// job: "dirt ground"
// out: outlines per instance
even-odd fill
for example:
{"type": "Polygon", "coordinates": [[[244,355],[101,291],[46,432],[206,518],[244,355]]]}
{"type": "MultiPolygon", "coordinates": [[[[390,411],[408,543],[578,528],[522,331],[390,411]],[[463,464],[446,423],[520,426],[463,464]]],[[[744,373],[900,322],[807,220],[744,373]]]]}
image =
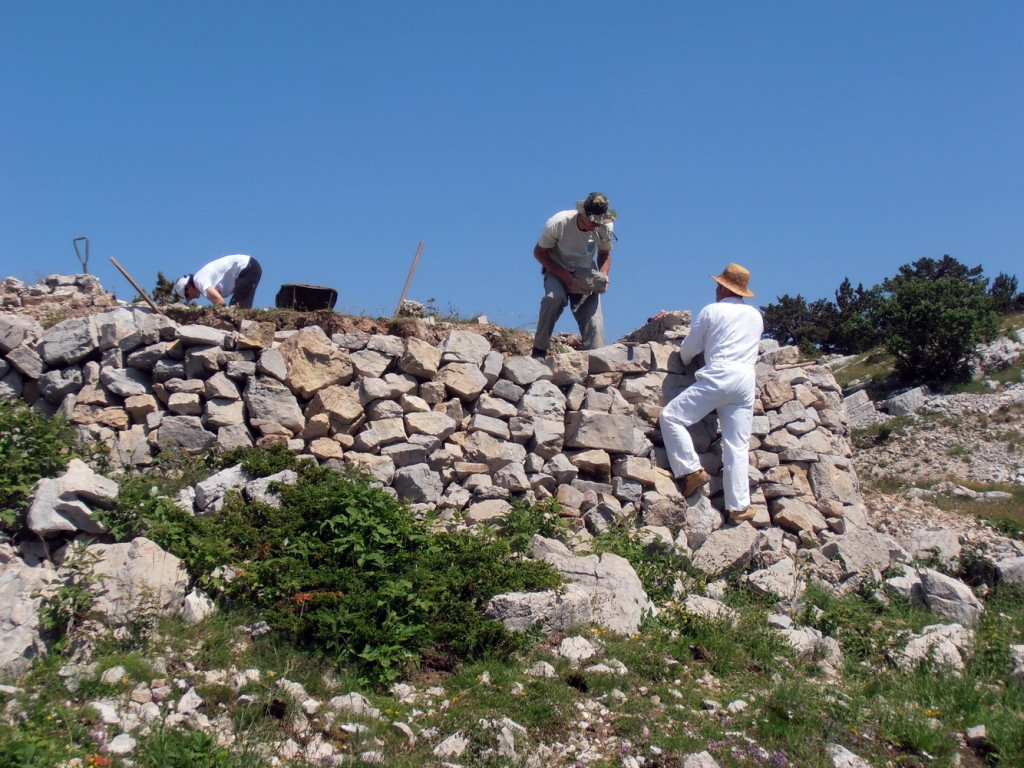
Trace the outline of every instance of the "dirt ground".
{"type": "MultiPolygon", "coordinates": [[[[345,315],[329,310],[302,312],[291,310],[247,310],[176,305],[162,308],[168,317],[182,324],[201,324],[226,330],[237,329],[241,319],[249,319],[260,322],[273,322],[278,330],[298,329],[309,326],[318,326],[329,335],[352,332],[393,335],[402,338],[417,338],[435,345],[443,341],[452,329],[465,329],[486,337],[494,349],[505,354],[528,355],[532,348],[532,334],[492,324],[467,323],[459,324],[435,321],[431,318],[402,317],[398,318],[378,318],[345,315]]],[[[573,347],[572,339],[566,339],[563,343],[573,347]]]]}

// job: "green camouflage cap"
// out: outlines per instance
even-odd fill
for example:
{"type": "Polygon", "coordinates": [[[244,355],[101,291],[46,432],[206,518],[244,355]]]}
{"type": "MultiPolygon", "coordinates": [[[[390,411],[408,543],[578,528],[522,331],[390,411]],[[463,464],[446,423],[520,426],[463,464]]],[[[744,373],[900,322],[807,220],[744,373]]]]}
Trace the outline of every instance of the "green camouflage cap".
{"type": "Polygon", "coordinates": [[[577,201],[576,208],[578,212],[596,224],[607,224],[613,222],[617,216],[617,211],[610,209],[607,197],[599,192],[592,192],[586,199],[577,201]]]}

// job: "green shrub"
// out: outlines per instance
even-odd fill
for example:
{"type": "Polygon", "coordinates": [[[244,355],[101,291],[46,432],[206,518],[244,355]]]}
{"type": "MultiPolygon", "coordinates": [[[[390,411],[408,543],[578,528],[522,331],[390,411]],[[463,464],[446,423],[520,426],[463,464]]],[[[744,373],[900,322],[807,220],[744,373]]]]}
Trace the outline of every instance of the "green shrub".
{"type": "Polygon", "coordinates": [[[498,592],[551,588],[560,581],[547,565],[514,559],[508,542],[486,532],[476,535],[467,533],[433,534],[427,521],[418,520],[406,506],[359,475],[316,469],[306,473],[296,486],[281,488],[284,503],[280,511],[252,504],[240,513],[250,528],[235,535],[243,576],[229,587],[231,594],[258,602],[273,626],[291,635],[300,645],[316,648],[329,656],[358,664],[369,679],[381,683],[395,678],[424,654],[458,655],[473,658],[488,652],[508,652],[520,646],[521,637],[512,635],[499,623],[481,618],[485,603],[498,592]]]}
{"type": "Polygon", "coordinates": [[[499,532],[514,553],[526,552],[534,535],[540,535],[544,537],[561,539],[565,536],[567,528],[560,516],[560,508],[556,499],[552,498],[538,504],[531,505],[519,500],[512,500],[512,507],[502,518],[499,524],[499,532]]]}
{"type": "Polygon", "coordinates": [[[523,547],[534,533],[553,534],[558,528],[554,507],[515,506],[506,525],[506,535],[487,529],[478,532],[434,533],[429,519],[420,519],[405,505],[355,471],[342,474],[305,462],[294,463],[285,453],[256,451],[235,455],[252,474],[265,475],[293,465],[300,472],[297,484],[277,487],[282,501],[280,508],[244,500],[239,493],[229,493],[220,512],[197,518],[179,509],[172,500],[141,478],[123,482],[124,496],[104,520],[121,535],[145,534],[183,560],[193,577],[227,604],[255,610],[298,647],[310,649],[340,663],[357,665],[367,681],[380,683],[392,680],[423,659],[470,659],[492,654],[502,655],[525,646],[530,637],[511,633],[499,622],[482,619],[483,608],[491,597],[502,592],[543,590],[559,585],[562,579],[548,565],[519,558],[513,549],[523,547]],[[236,575],[228,581],[223,565],[236,575]]]}
{"type": "Polygon", "coordinates": [[[103,580],[95,571],[95,566],[101,556],[94,550],[89,550],[86,545],[79,543],[72,543],[69,547],[63,567],[68,574],[62,584],[45,595],[40,608],[39,617],[40,627],[54,634],[61,642],[89,612],[95,601],[93,588],[103,580]]]}
{"type": "Polygon", "coordinates": [[[77,455],[73,427],[61,416],[48,416],[36,411],[22,401],[0,400],[0,528],[11,529],[26,509],[36,482],[40,479],[61,475],[70,460],[77,455]]]}
{"type": "Polygon", "coordinates": [[[881,662],[899,641],[895,627],[906,617],[907,609],[894,600],[887,606],[880,601],[875,591],[877,583],[865,582],[858,591],[838,596],[813,581],[806,590],[800,623],[812,627],[837,640],[848,662],[856,663],[868,661],[881,662]]]}
{"type": "Polygon", "coordinates": [[[948,256],[941,261],[923,259],[900,268],[900,274],[883,282],[883,297],[875,309],[874,316],[883,337],[883,344],[896,359],[896,371],[904,381],[933,383],[948,381],[963,376],[968,356],[976,345],[994,338],[998,330],[998,316],[993,310],[979,266],[970,270],[948,256]]]}
{"type": "Polygon", "coordinates": [[[284,446],[277,445],[267,449],[249,448],[238,448],[221,455],[218,462],[219,467],[224,468],[239,465],[247,472],[254,477],[266,477],[288,469],[294,470],[300,467],[302,460],[284,446]]]}
{"type": "Polygon", "coordinates": [[[118,497],[112,509],[97,509],[94,513],[116,540],[124,541],[143,535],[152,539],[166,549],[179,553],[196,527],[193,517],[175,504],[174,499],[181,490],[202,480],[210,474],[210,463],[207,457],[197,456],[182,452],[168,452],[158,456],[155,465],[143,471],[130,471],[120,476],[118,497]]]}
{"type": "Polygon", "coordinates": [[[728,676],[742,670],[757,672],[779,668],[791,662],[795,655],[784,639],[768,627],[763,612],[754,610],[741,613],[738,623],[726,616],[711,618],[693,613],[681,604],[669,604],[650,625],[660,631],[659,641],[672,657],[705,665],[716,675],[728,676]]]}

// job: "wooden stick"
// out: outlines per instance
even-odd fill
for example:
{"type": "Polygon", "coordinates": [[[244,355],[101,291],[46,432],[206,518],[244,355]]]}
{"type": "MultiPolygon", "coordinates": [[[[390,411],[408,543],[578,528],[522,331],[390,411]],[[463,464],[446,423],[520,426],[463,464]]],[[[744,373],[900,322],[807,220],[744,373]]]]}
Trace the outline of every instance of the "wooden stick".
{"type": "Polygon", "coordinates": [[[397,317],[401,310],[402,304],[403,304],[416,267],[424,246],[424,241],[420,241],[419,245],[417,250],[405,284],[403,288],[399,302],[393,317],[397,317]]]}
{"type": "Polygon", "coordinates": [[[774,370],[783,370],[807,367],[823,364],[819,361],[815,360],[801,363],[775,365],[774,370]]]}
{"type": "Polygon", "coordinates": [[[114,257],[110,257],[110,260],[138,292],[153,310],[159,314],[166,317],[162,311],[149,296],[145,290],[141,288],[138,284],[124,268],[120,264],[114,257]]]}

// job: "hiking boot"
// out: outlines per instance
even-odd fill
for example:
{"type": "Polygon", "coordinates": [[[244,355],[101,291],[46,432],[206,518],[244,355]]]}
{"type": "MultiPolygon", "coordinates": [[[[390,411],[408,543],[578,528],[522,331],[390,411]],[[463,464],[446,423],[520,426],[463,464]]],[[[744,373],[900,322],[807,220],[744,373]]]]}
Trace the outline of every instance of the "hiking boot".
{"type": "Polygon", "coordinates": [[[684,498],[688,498],[703,486],[710,481],[710,475],[702,468],[694,472],[685,475],[677,481],[681,492],[684,498]]]}
{"type": "Polygon", "coordinates": [[[755,516],[755,511],[749,507],[743,510],[728,510],[728,514],[729,522],[733,524],[738,524],[744,521],[752,520],[755,516]]]}
{"type": "Polygon", "coordinates": [[[548,354],[547,350],[544,350],[534,347],[530,356],[534,359],[544,359],[548,354]]]}

